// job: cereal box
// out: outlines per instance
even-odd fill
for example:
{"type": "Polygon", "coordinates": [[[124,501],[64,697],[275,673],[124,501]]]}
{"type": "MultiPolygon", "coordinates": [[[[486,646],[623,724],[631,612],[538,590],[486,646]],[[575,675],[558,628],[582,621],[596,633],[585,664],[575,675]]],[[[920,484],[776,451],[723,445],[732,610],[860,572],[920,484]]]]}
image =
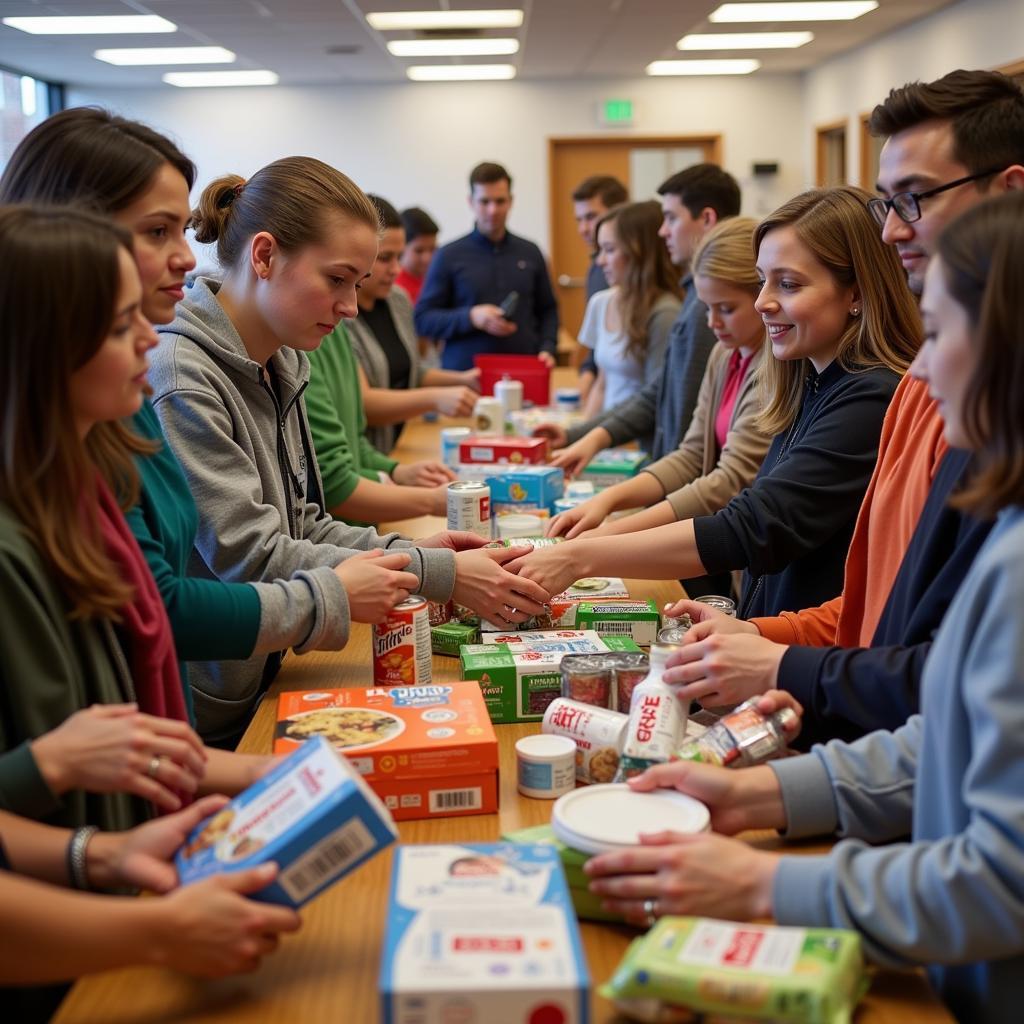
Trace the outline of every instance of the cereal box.
{"type": "Polygon", "coordinates": [[[581,628],[594,630],[601,635],[629,636],[637,645],[648,646],[656,641],[660,620],[660,613],[656,602],[652,599],[636,600],[612,600],[596,602],[581,602],[576,609],[576,625],[581,628]]]}
{"type": "Polygon", "coordinates": [[[648,454],[639,450],[622,448],[609,448],[597,453],[579,475],[578,479],[582,481],[592,481],[597,488],[605,488],[633,477],[649,460],[648,454]]]}
{"type": "Polygon", "coordinates": [[[549,510],[554,501],[562,496],[564,488],[564,474],[562,468],[542,465],[526,465],[517,467],[504,467],[486,480],[491,489],[491,501],[496,506],[515,506],[518,512],[523,510],[520,506],[530,506],[549,510]]]}
{"type": "Polygon", "coordinates": [[[497,810],[497,742],[478,683],[455,682],[414,687],[362,688],[282,693],[279,698],[274,753],[288,753],[312,736],[323,736],[335,745],[384,802],[397,820],[470,814],[491,813],[497,810]]]}
{"type": "Polygon", "coordinates": [[[508,437],[472,436],[461,441],[459,448],[459,463],[508,463],[514,465],[530,464],[543,465],[548,459],[549,443],[546,438],[507,436],[508,437]]]}
{"type": "Polygon", "coordinates": [[[589,1019],[589,977],[576,921],[557,851],[548,844],[468,843],[447,845],[400,845],[394,858],[389,911],[379,984],[383,1024],[453,1024],[457,1021],[502,1024],[585,1024],[589,1019]]]}
{"type": "MultiPolygon", "coordinates": [[[[460,655],[463,678],[478,681],[488,713],[495,724],[541,720],[548,705],[561,695],[560,663],[566,651],[547,651],[521,650],[508,644],[487,644],[471,652],[464,647],[460,655]]],[[[608,637],[602,639],[608,650],[638,651],[639,647],[627,638],[608,637]]]]}
{"type": "Polygon", "coordinates": [[[274,882],[252,898],[298,908],[398,838],[391,814],[349,763],[336,752],[326,740],[319,738],[302,746],[218,812],[197,826],[174,858],[182,885],[225,871],[243,870],[272,860],[279,865],[280,872],[274,882]]]}

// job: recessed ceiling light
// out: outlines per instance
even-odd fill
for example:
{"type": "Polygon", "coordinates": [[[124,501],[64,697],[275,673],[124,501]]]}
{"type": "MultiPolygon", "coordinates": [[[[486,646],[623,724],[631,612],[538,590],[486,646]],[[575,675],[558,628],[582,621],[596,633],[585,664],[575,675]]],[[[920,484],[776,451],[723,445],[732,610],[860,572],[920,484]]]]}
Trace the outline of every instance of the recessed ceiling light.
{"type": "Polygon", "coordinates": [[[268,70],[237,70],[232,71],[170,72],[163,75],[162,79],[165,83],[180,87],[221,87],[274,85],[278,83],[278,74],[268,70]]]}
{"type": "Polygon", "coordinates": [[[148,33],[167,33],[177,31],[177,25],[159,16],[131,15],[126,16],[10,17],[2,19],[4,25],[32,34],[65,35],[148,33]]]}
{"type": "Polygon", "coordinates": [[[877,8],[877,0],[809,0],[809,2],[756,2],[724,3],[708,17],[714,23],[853,20],[877,8]]]}
{"type": "Polygon", "coordinates": [[[647,65],[646,73],[652,76],[729,75],[747,74],[757,70],[761,65],[757,59],[725,59],[721,60],[658,60],[647,65]]]}
{"type": "Polygon", "coordinates": [[[94,58],[117,66],[136,66],[155,65],[233,63],[237,58],[233,52],[221,47],[213,46],[203,47],[169,47],[101,49],[94,52],[94,58]]]}
{"type": "Polygon", "coordinates": [[[485,56],[508,55],[516,53],[519,49],[519,41],[512,38],[484,38],[482,39],[454,39],[396,40],[387,43],[387,48],[394,56],[403,57],[485,56]]]}
{"type": "Polygon", "coordinates": [[[516,9],[497,10],[425,11],[391,12],[374,12],[366,14],[367,21],[371,27],[379,31],[404,31],[448,29],[503,28],[519,28],[523,22],[523,11],[516,9]]]}
{"type": "Polygon", "coordinates": [[[479,80],[507,80],[515,77],[516,70],[513,64],[495,64],[489,65],[479,64],[477,65],[438,65],[412,66],[407,69],[407,76],[414,81],[456,81],[479,80]]]}
{"type": "Polygon", "coordinates": [[[813,40],[814,34],[808,30],[788,32],[724,33],[714,34],[690,34],[683,37],[676,43],[678,50],[687,51],[719,50],[730,49],[760,49],[793,48],[799,47],[813,40]]]}

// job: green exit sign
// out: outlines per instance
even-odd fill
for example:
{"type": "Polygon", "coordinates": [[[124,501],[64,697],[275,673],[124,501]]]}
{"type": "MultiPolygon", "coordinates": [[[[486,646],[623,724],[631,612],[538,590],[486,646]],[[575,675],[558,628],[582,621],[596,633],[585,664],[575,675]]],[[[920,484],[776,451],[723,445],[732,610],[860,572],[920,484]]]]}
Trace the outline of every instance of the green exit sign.
{"type": "Polygon", "coordinates": [[[628,99],[607,99],[600,105],[600,121],[606,125],[629,125],[633,124],[634,112],[633,101],[628,99]]]}

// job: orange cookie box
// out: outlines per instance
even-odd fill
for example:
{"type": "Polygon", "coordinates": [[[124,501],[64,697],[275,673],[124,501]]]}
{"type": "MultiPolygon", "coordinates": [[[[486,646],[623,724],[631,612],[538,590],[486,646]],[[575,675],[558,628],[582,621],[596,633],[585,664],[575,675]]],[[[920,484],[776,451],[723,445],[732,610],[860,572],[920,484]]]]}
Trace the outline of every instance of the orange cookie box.
{"type": "Polygon", "coordinates": [[[310,736],[322,735],[336,746],[382,799],[396,820],[494,813],[498,808],[498,744],[478,683],[465,681],[412,687],[358,688],[281,693],[279,700],[273,753],[289,754],[310,736]]]}

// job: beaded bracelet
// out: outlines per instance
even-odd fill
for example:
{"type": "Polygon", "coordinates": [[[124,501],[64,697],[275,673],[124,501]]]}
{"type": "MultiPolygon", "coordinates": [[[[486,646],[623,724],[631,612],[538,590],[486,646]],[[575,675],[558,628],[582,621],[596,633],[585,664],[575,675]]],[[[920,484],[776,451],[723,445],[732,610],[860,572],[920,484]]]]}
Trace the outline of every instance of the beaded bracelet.
{"type": "Polygon", "coordinates": [[[67,850],[67,861],[68,877],[73,888],[81,890],[92,890],[89,882],[86,859],[86,851],[88,844],[99,828],[92,826],[84,826],[74,830],[68,843],[67,850]]]}

